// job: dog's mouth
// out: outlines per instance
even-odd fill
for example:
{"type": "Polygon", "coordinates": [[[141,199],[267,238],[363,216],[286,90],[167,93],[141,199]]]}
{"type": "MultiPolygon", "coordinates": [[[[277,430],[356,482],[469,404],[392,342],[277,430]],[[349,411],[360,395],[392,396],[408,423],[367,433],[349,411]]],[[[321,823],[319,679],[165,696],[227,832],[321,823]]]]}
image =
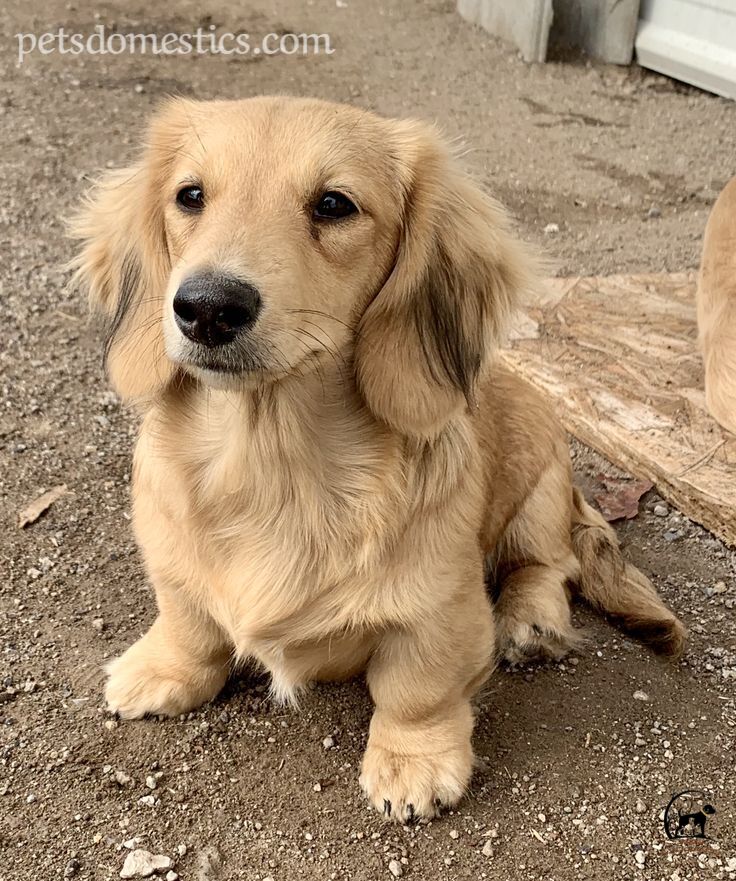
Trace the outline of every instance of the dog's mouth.
{"type": "Polygon", "coordinates": [[[242,346],[234,345],[213,349],[202,346],[189,347],[174,359],[181,368],[204,382],[215,385],[229,385],[252,381],[259,383],[274,381],[297,372],[303,372],[306,364],[318,359],[323,353],[316,349],[307,351],[297,364],[292,363],[284,352],[275,347],[271,351],[267,346],[261,347],[263,351],[251,350],[244,350],[242,346]]]}
{"type": "Polygon", "coordinates": [[[198,347],[187,352],[184,356],[177,359],[181,367],[195,373],[204,373],[220,375],[224,377],[234,377],[261,374],[268,371],[268,365],[259,357],[239,351],[226,351],[229,347],[213,351],[204,347],[198,347]]]}
{"type": "Polygon", "coordinates": [[[298,353],[289,347],[289,340],[285,338],[273,339],[263,335],[243,334],[224,344],[213,346],[186,339],[179,332],[167,338],[167,350],[169,357],[180,369],[206,384],[216,386],[228,386],[276,381],[287,376],[299,373],[309,372],[313,364],[327,354],[326,350],[302,344],[298,353]]]}

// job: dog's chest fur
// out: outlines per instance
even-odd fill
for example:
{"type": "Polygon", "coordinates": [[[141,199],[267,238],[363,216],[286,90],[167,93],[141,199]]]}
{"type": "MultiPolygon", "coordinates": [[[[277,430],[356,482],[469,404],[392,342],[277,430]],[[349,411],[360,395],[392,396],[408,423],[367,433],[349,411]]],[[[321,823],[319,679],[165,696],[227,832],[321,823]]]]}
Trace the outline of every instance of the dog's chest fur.
{"type": "MultiPolygon", "coordinates": [[[[350,641],[350,653],[356,653],[355,639],[401,621],[413,596],[420,597],[433,552],[417,547],[414,552],[393,553],[399,543],[410,541],[417,497],[426,502],[426,485],[444,486],[449,498],[465,468],[448,469],[448,449],[452,446],[452,462],[458,462],[458,438],[408,457],[405,442],[378,425],[353,394],[301,387],[296,394],[267,394],[258,399],[210,391],[167,402],[146,417],[137,449],[134,486],[136,531],[154,581],[161,571],[185,600],[207,611],[227,633],[239,656],[256,656],[281,680],[296,678],[281,669],[289,652],[304,655],[305,646],[325,645],[327,652],[339,652],[341,642],[350,641]],[[428,475],[432,468],[443,474],[441,482],[428,475]]],[[[428,499],[438,510],[447,499],[428,499]]]]}

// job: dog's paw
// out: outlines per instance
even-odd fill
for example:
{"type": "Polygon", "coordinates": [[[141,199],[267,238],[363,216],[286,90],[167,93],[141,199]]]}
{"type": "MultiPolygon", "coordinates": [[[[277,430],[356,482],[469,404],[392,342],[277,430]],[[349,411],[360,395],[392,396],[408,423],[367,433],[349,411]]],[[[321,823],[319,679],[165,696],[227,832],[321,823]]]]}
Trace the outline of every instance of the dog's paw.
{"type": "Polygon", "coordinates": [[[522,664],[528,661],[547,660],[559,661],[572,651],[578,641],[571,631],[562,632],[549,628],[544,628],[518,621],[496,628],[496,646],[499,656],[510,664],[522,664]]]}
{"type": "Polygon", "coordinates": [[[108,709],[125,719],[134,719],[149,715],[162,715],[173,716],[187,712],[214,698],[222,688],[227,677],[227,669],[219,665],[201,665],[193,666],[189,663],[176,663],[173,658],[161,656],[160,651],[152,651],[144,637],[108,665],[107,672],[109,677],[105,692],[105,698],[108,709]]]}
{"type": "Polygon", "coordinates": [[[363,760],[360,781],[361,786],[374,807],[388,819],[401,823],[410,823],[433,818],[444,809],[455,806],[465,793],[472,773],[473,761],[472,749],[469,740],[466,746],[459,748],[454,747],[434,754],[404,755],[369,743],[363,760]]]}
{"type": "Polygon", "coordinates": [[[571,626],[561,627],[542,627],[521,621],[500,621],[496,631],[496,648],[498,657],[510,664],[516,665],[534,661],[546,660],[559,661],[575,650],[580,648],[585,642],[583,634],[571,626]]]}

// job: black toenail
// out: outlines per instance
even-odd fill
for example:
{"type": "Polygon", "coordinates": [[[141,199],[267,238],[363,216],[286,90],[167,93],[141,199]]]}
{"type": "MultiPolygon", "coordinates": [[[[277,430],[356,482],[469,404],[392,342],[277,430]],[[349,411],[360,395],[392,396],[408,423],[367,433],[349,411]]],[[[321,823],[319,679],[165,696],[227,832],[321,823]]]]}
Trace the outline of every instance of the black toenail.
{"type": "Polygon", "coordinates": [[[413,804],[409,803],[407,806],[407,822],[412,823],[416,821],[415,809],[413,804]]]}
{"type": "Polygon", "coordinates": [[[384,814],[389,817],[391,816],[392,808],[391,801],[387,799],[384,799],[384,814]]]}

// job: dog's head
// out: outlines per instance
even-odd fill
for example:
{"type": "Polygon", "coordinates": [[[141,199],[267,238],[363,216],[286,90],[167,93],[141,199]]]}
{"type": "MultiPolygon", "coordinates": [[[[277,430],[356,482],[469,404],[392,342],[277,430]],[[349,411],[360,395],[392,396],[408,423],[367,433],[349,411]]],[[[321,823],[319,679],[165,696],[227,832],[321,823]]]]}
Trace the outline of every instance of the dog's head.
{"type": "Polygon", "coordinates": [[[494,351],[521,288],[527,284],[528,260],[509,234],[505,215],[497,204],[479,192],[457,168],[434,128],[417,122],[389,120],[349,107],[292,98],[259,98],[235,102],[172,101],[154,118],[142,157],[134,167],[111,173],[94,189],[74,229],[84,243],[77,262],[80,277],[89,286],[92,304],[108,317],[107,356],[111,379],[123,397],[151,401],[182,371],[214,386],[261,384],[318,367],[322,357],[352,362],[358,389],[376,416],[404,434],[432,437],[472,397],[475,382],[494,351]]]}

